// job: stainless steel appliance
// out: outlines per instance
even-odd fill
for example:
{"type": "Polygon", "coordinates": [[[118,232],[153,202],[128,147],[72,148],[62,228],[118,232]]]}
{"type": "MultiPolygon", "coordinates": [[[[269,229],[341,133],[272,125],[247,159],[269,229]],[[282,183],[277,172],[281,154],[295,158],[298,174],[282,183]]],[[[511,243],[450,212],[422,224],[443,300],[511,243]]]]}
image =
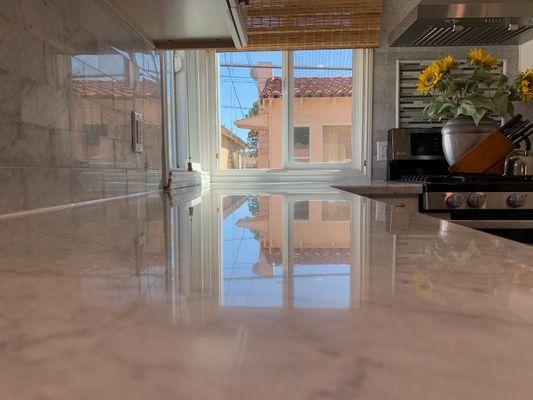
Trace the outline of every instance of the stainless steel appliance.
{"type": "Polygon", "coordinates": [[[497,175],[464,175],[456,176],[445,175],[441,176],[404,176],[402,181],[414,181],[423,183],[423,192],[420,199],[420,211],[444,219],[466,226],[525,243],[533,244],[533,177],[508,177],[497,175]]]}
{"type": "Polygon", "coordinates": [[[389,45],[394,46],[411,46],[415,47],[434,46],[514,45],[526,42],[533,38],[533,2],[529,0],[422,0],[404,19],[389,36],[389,45]]]}
{"type": "Polygon", "coordinates": [[[446,174],[448,165],[444,157],[442,145],[442,136],[440,128],[402,128],[398,129],[391,129],[388,133],[388,173],[387,175],[389,180],[400,180],[403,176],[410,175],[421,175],[446,174]]]}
{"type": "Polygon", "coordinates": [[[531,145],[529,140],[526,140],[526,146],[525,150],[518,149],[509,154],[506,159],[505,164],[505,175],[510,176],[533,176],[533,154],[531,151],[531,145]]]}

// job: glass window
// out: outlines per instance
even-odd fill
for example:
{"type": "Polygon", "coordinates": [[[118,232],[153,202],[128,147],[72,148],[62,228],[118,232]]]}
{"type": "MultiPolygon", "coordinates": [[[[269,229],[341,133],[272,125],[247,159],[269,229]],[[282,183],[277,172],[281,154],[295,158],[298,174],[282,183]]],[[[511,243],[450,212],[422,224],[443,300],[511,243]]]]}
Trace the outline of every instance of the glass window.
{"type": "Polygon", "coordinates": [[[292,161],[296,163],[350,163],[352,158],[352,86],[353,54],[352,50],[306,50],[294,52],[292,120],[294,125],[293,148],[292,161]],[[298,126],[307,126],[308,138],[306,150],[307,157],[301,157],[301,137],[298,126]]]}
{"type": "Polygon", "coordinates": [[[310,134],[309,127],[294,127],[294,159],[300,162],[309,162],[309,156],[310,146],[309,142],[310,140],[310,134]]]}
{"type": "Polygon", "coordinates": [[[306,50],[290,52],[219,52],[219,117],[220,121],[219,166],[221,170],[313,168],[349,168],[353,163],[354,142],[354,130],[352,126],[353,103],[352,98],[354,50],[347,49],[331,50],[306,50]],[[290,91],[291,96],[282,96],[290,91]]]}
{"type": "Polygon", "coordinates": [[[309,201],[296,201],[294,204],[294,219],[297,220],[308,220],[309,218],[309,201]]]}
{"type": "Polygon", "coordinates": [[[339,163],[350,162],[352,153],[352,130],[350,125],[323,125],[322,146],[322,159],[326,162],[332,162],[339,163]]]}
{"type": "Polygon", "coordinates": [[[220,90],[219,94],[220,146],[219,157],[220,169],[248,169],[252,168],[267,169],[283,168],[281,147],[282,131],[282,52],[226,52],[219,55],[219,68],[220,90]]]}
{"type": "Polygon", "coordinates": [[[322,201],[322,221],[350,221],[350,203],[347,201],[322,201]]]}

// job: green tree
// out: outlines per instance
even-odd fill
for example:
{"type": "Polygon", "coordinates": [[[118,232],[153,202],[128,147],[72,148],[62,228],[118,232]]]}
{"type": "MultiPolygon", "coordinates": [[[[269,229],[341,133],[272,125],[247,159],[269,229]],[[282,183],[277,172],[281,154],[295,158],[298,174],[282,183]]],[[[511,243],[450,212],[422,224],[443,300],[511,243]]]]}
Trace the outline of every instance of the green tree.
{"type": "MultiPolygon", "coordinates": [[[[246,145],[247,151],[250,157],[257,157],[258,153],[258,130],[249,130],[247,136],[247,143],[246,145]]],[[[258,115],[259,113],[259,100],[256,100],[253,104],[251,109],[247,112],[246,118],[258,115]]]]}

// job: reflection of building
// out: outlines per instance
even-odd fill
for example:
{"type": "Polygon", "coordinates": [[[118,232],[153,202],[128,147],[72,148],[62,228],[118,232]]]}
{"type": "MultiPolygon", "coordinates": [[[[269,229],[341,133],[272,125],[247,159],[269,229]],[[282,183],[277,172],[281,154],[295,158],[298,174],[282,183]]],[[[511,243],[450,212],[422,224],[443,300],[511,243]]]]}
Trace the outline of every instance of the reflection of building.
{"type": "MultiPolygon", "coordinates": [[[[323,200],[315,201],[293,201],[292,264],[297,265],[351,265],[350,202],[339,200],[331,201],[323,200]]],[[[261,246],[260,251],[260,260],[254,271],[257,275],[270,275],[274,273],[273,265],[281,265],[282,261],[283,237],[283,198],[279,196],[258,196],[258,205],[252,216],[238,221],[237,226],[246,228],[256,233],[261,246]]]]}
{"type": "Polygon", "coordinates": [[[239,137],[224,126],[222,124],[221,129],[221,139],[220,164],[222,169],[240,169],[245,168],[246,156],[245,151],[246,143],[239,137]]]}
{"type": "MultiPolygon", "coordinates": [[[[352,100],[352,77],[303,77],[294,79],[294,162],[350,162],[352,150],[351,135],[352,100]]],[[[258,114],[235,122],[239,128],[258,131],[258,153],[257,168],[282,168],[281,142],[282,118],[282,77],[272,77],[272,68],[267,68],[263,65],[252,70],[252,75],[258,84],[260,101],[258,114]]]]}

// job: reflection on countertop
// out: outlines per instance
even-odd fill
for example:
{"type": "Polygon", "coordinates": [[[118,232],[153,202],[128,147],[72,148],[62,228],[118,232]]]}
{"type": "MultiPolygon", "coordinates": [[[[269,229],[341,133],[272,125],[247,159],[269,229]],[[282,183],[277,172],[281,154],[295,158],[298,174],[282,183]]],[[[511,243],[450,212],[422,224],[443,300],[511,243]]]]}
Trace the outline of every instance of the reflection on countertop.
{"type": "Polygon", "coordinates": [[[246,399],[460,398],[528,398],[533,386],[530,378],[533,356],[529,350],[533,328],[533,253],[530,247],[344,192],[258,194],[184,191],[170,199],[165,195],[140,196],[23,217],[0,219],[0,394],[3,399],[123,398],[246,399]]]}
{"type": "Polygon", "coordinates": [[[422,183],[406,182],[396,181],[374,180],[374,181],[358,183],[359,184],[336,186],[336,188],[349,192],[365,196],[380,195],[414,195],[422,193],[422,183]]]}

